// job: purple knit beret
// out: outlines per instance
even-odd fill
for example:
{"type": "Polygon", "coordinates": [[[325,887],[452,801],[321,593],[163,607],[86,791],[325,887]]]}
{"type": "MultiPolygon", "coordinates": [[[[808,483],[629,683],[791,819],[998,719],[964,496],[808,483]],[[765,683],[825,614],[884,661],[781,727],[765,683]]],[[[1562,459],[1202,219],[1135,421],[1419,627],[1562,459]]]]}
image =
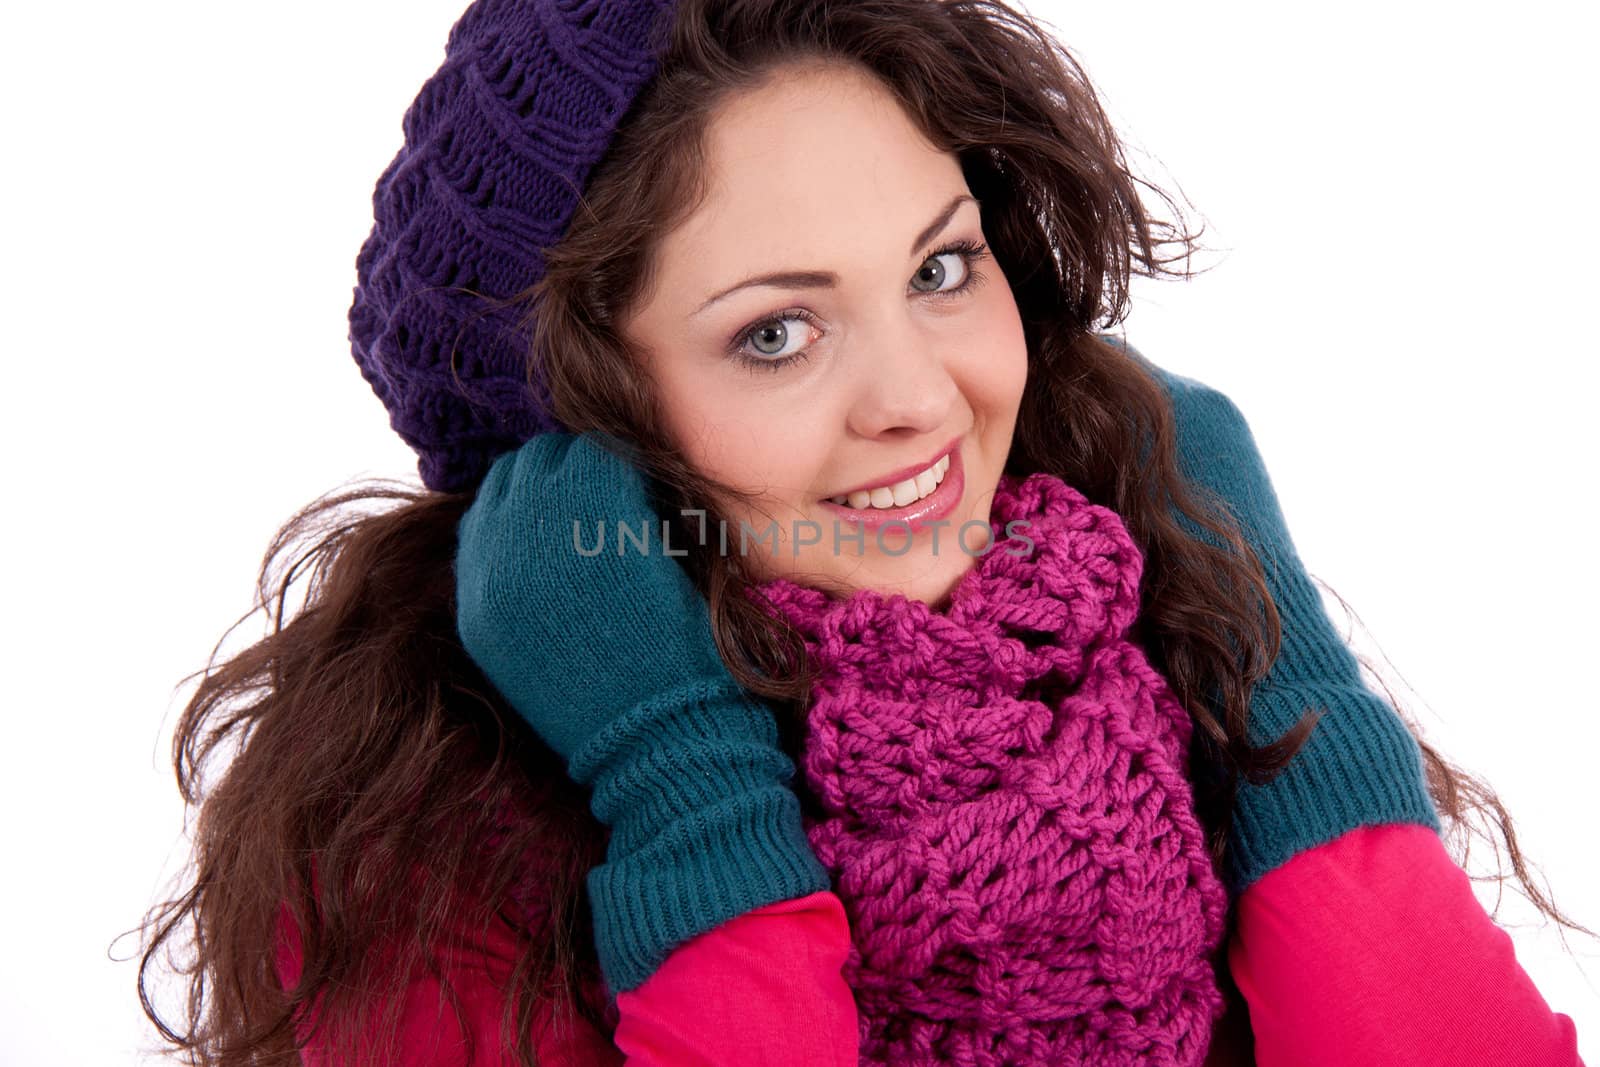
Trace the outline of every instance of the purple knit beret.
{"type": "Polygon", "coordinates": [[[374,224],[357,257],[357,283],[348,317],[353,355],[364,377],[389,411],[391,427],[417,452],[420,478],[430,490],[457,491],[475,487],[494,457],[541,432],[557,429],[543,384],[528,384],[529,329],[517,325],[518,309],[494,309],[468,289],[496,299],[513,296],[543,276],[543,249],[562,238],[590,171],[608,148],[621,117],[656,71],[661,18],[672,0],[476,0],[450,30],[442,65],[429,77],[401,120],[405,143],[377,181],[373,196],[374,224]]]}

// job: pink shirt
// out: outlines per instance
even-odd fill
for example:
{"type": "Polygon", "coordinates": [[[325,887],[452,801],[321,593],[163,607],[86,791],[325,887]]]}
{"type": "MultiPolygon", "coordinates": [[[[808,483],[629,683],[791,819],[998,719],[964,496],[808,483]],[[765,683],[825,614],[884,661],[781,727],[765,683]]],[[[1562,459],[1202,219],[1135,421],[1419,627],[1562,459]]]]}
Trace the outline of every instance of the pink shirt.
{"type": "MultiPolygon", "coordinates": [[[[1296,856],[1255,883],[1239,899],[1238,929],[1228,948],[1229,970],[1248,1004],[1258,1067],[1383,1064],[1387,1067],[1581,1067],[1572,1019],[1552,1011],[1515,959],[1510,937],[1489,918],[1439,838],[1423,825],[1392,824],[1358,829],[1296,856]]],[[[617,998],[620,1023],[611,1039],[576,1019],[571,1040],[540,1044],[541,1059],[559,1065],[827,1067],[857,1063],[857,1013],[840,971],[850,945],[847,919],[838,896],[823,892],[754,909],[682,945],[644,985],[617,998]]],[[[405,1010],[402,1059],[391,1067],[464,1065],[461,1034],[431,978],[412,985],[405,1010]]],[[[483,946],[487,960],[463,957],[445,960],[481,1050],[496,1050],[502,993],[512,960],[510,940],[483,946]]],[[[287,985],[299,973],[298,940],[286,913],[276,960],[280,979],[287,985]]],[[[305,1067],[343,1067],[313,1048],[302,1054],[305,1067]]],[[[480,1055],[475,1064],[510,1064],[509,1055],[480,1055]]]]}
{"type": "Polygon", "coordinates": [[[1249,1005],[1257,1062],[1261,1067],[1366,1064],[1411,1065],[1494,1065],[1498,1067],[1582,1067],[1573,1019],[1553,1012],[1515,958],[1511,937],[1493,922],[1473,894],[1469,876],[1453,862],[1441,839],[1425,826],[1396,824],[1353,829],[1325,846],[1303,852],[1265,876],[1240,897],[1238,928],[1229,948],[1229,967],[1249,1005]]]}

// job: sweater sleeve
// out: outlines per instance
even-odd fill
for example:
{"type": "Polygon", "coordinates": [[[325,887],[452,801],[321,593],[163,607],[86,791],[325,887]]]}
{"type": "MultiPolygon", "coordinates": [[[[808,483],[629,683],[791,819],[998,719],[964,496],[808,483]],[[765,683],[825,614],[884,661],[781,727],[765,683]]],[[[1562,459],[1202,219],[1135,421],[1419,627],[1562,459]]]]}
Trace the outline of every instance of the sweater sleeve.
{"type": "MultiPolygon", "coordinates": [[[[379,1057],[375,1039],[364,1046],[360,1067],[499,1067],[514,1061],[501,1049],[500,1022],[516,949],[508,933],[493,927],[482,942],[467,946],[453,946],[439,952],[440,969],[459,999],[462,1021],[446,1000],[440,979],[430,973],[409,983],[398,1019],[399,1029],[391,1057],[379,1057]],[[467,1055],[469,1034],[472,1047],[471,1059],[467,1055]]],[[[548,1002],[539,1005],[539,1013],[532,1023],[540,1062],[555,1067],[625,1067],[625,1059],[604,1034],[576,1014],[555,1017],[548,1002]]],[[[302,964],[300,939],[286,905],[281,912],[274,963],[279,982],[287,990],[298,979],[302,964]]],[[[358,1067],[339,1057],[317,1031],[318,1013],[314,1008],[310,1018],[301,1019],[296,1030],[303,1067],[358,1067]]]]}
{"type": "Polygon", "coordinates": [[[850,949],[850,933],[842,901],[830,891],[756,908],[683,944],[636,990],[618,995],[619,1024],[613,1039],[631,1067],[675,1067],[679,1065],[775,1067],[853,1067],[858,1061],[859,1036],[857,1006],[841,971],[850,949]]]}
{"type": "Polygon", "coordinates": [[[1301,852],[1260,879],[1238,899],[1238,925],[1227,952],[1232,976],[1248,1004],[1257,1067],[1343,1067],[1347,1064],[1383,1064],[1387,1067],[1452,1067],[1491,1063],[1499,1067],[1582,1067],[1572,1018],[1552,1011],[1517,961],[1511,938],[1491,920],[1474,895],[1468,875],[1453,862],[1439,837],[1425,826],[1398,823],[1352,830],[1326,844],[1301,852]]]}
{"type": "MultiPolygon", "coordinates": [[[[842,901],[829,891],[755,908],[680,945],[642,986],[617,996],[618,1027],[610,1039],[576,1014],[554,1018],[547,1003],[534,1023],[540,1062],[555,1067],[855,1067],[859,1037],[855,1001],[840,972],[851,943],[842,901]]],[[[500,1021],[516,949],[508,934],[492,928],[485,943],[441,953],[442,970],[458,996],[475,1051],[471,1060],[466,1059],[466,1034],[444,998],[440,980],[428,975],[409,984],[401,1014],[396,1058],[383,1062],[394,1067],[472,1067],[510,1063],[500,1043],[500,1021]]],[[[287,989],[300,975],[300,940],[286,908],[282,913],[275,962],[279,982],[287,989]]],[[[312,1033],[309,1019],[299,1029],[304,1067],[345,1067],[312,1033]]]]}
{"type": "MultiPolygon", "coordinates": [[[[1179,468],[1187,478],[1220,497],[1240,523],[1242,534],[1261,558],[1268,588],[1281,619],[1281,652],[1266,676],[1251,691],[1249,741],[1258,747],[1280,738],[1311,707],[1325,711],[1307,742],[1283,771],[1264,785],[1241,781],[1222,876],[1233,897],[1301,851],[1326,843],[1355,827],[1399,823],[1443,831],[1425,782],[1420,747],[1395,708],[1365,686],[1357,659],[1336,630],[1293,544],[1269,475],[1246,420],[1237,405],[1221,391],[1158,367],[1121,339],[1102,334],[1106,342],[1122,347],[1156,377],[1171,398],[1176,425],[1179,468]]],[[[1180,513],[1174,517],[1190,532],[1215,545],[1216,538],[1180,513]]]]}

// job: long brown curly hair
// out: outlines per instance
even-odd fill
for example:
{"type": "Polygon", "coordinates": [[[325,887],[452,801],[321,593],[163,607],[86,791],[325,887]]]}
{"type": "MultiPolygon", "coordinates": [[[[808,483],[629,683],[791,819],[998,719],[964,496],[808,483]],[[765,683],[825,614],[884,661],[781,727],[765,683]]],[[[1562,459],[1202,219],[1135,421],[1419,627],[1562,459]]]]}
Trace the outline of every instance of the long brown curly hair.
{"type": "MultiPolygon", "coordinates": [[[[378,480],[343,488],[306,505],[277,532],[261,564],[257,602],[230,630],[264,611],[267,636],[219,664],[215,647],[175,729],[172,754],[180,792],[194,810],[192,881],[145,916],[138,991],[146,1013],[186,1063],[225,1066],[297,1062],[295,1026],[315,1003],[330,1040],[363,1062],[383,1062],[369,1034],[394,1035],[403,985],[431,968],[450,924],[504,924],[522,952],[505,993],[501,1039],[522,1064],[536,1064],[537,1018],[583,1018],[610,1034],[616,1021],[600,990],[582,878],[604,858],[604,833],[559,761],[480,675],[455,636],[453,567],[457,524],[472,498],[378,480]],[[301,933],[303,970],[294,989],[282,989],[270,961],[284,908],[301,933]],[[163,1020],[146,983],[163,947],[186,995],[182,1021],[163,1020]],[[179,931],[190,933],[186,957],[172,952],[179,931]],[[291,610],[291,594],[304,577],[303,603],[291,610]]],[[[602,430],[636,446],[638,463],[683,504],[731,494],[685,465],[658,423],[648,381],[616,329],[652,281],[652,249],[706,195],[705,134],[721,102],[759,86],[783,63],[847,63],[876,75],[932,143],[958,157],[1024,324],[1030,365],[1007,471],[1049,471],[1122,516],[1147,561],[1136,636],[1195,719],[1198,756],[1221,768],[1217,784],[1195,795],[1214,858],[1221,865],[1238,777],[1266,782],[1311,735],[1317,708],[1273,745],[1248,745],[1249,692],[1278,654],[1281,630],[1258,560],[1226,510],[1178,473],[1173,415],[1164,390],[1120,348],[1095,334],[1126,319],[1131,275],[1184,277],[1197,241],[1166,194],[1133,175],[1095,91],[1071,54],[1028,17],[996,0],[865,0],[827,5],[800,0],[686,0],[673,8],[657,75],[628,113],[539,282],[511,300],[527,313],[530,361],[548,380],[559,420],[575,432],[602,430]],[[1174,210],[1179,226],[1147,215],[1137,186],[1153,189],[1174,210]],[[1177,511],[1216,536],[1218,547],[1184,533],[1177,511]]],[[[809,674],[794,637],[746,599],[738,557],[705,552],[684,561],[707,598],[718,646],[736,678],[778,710],[785,749],[798,759],[809,674]]],[[[1509,819],[1493,793],[1420,740],[1430,793],[1443,818],[1459,832],[1470,814],[1493,812],[1518,878],[1541,911],[1578,930],[1530,885],[1509,819]]]]}

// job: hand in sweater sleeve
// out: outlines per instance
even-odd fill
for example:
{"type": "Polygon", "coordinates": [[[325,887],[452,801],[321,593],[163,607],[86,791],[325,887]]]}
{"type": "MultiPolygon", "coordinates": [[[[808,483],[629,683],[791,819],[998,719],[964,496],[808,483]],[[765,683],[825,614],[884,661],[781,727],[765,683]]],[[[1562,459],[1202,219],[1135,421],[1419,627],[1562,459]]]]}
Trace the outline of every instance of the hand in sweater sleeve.
{"type": "Polygon", "coordinates": [[[1354,829],[1325,845],[1303,851],[1256,882],[1239,900],[1238,928],[1228,948],[1229,970],[1248,1004],[1257,1067],[1344,1067],[1348,1064],[1382,1064],[1386,1067],[1582,1067],[1573,1019],[1551,1009],[1517,961],[1511,938],[1493,922],[1474,896],[1468,875],[1453,862],[1439,837],[1424,826],[1398,823],[1354,829]]]}
{"type": "MultiPolygon", "coordinates": [[[[1261,558],[1268,588],[1281,619],[1281,651],[1266,677],[1253,688],[1250,706],[1250,741],[1259,747],[1283,736],[1309,707],[1325,709],[1310,739],[1282,772],[1264,786],[1241,781],[1223,877],[1233,897],[1301,851],[1327,842],[1355,827],[1392,823],[1415,824],[1442,834],[1442,827],[1426,786],[1419,745],[1395,709],[1366,686],[1355,657],[1333,625],[1290,537],[1270,478],[1246,419],[1231,399],[1214,388],[1160,368],[1119,338],[1102,335],[1102,339],[1125,350],[1155,376],[1171,397],[1176,424],[1179,467],[1187,478],[1221,497],[1240,523],[1242,534],[1261,558]]],[[[1216,538],[1179,513],[1175,518],[1190,532],[1216,545],[1216,538]]]]}

